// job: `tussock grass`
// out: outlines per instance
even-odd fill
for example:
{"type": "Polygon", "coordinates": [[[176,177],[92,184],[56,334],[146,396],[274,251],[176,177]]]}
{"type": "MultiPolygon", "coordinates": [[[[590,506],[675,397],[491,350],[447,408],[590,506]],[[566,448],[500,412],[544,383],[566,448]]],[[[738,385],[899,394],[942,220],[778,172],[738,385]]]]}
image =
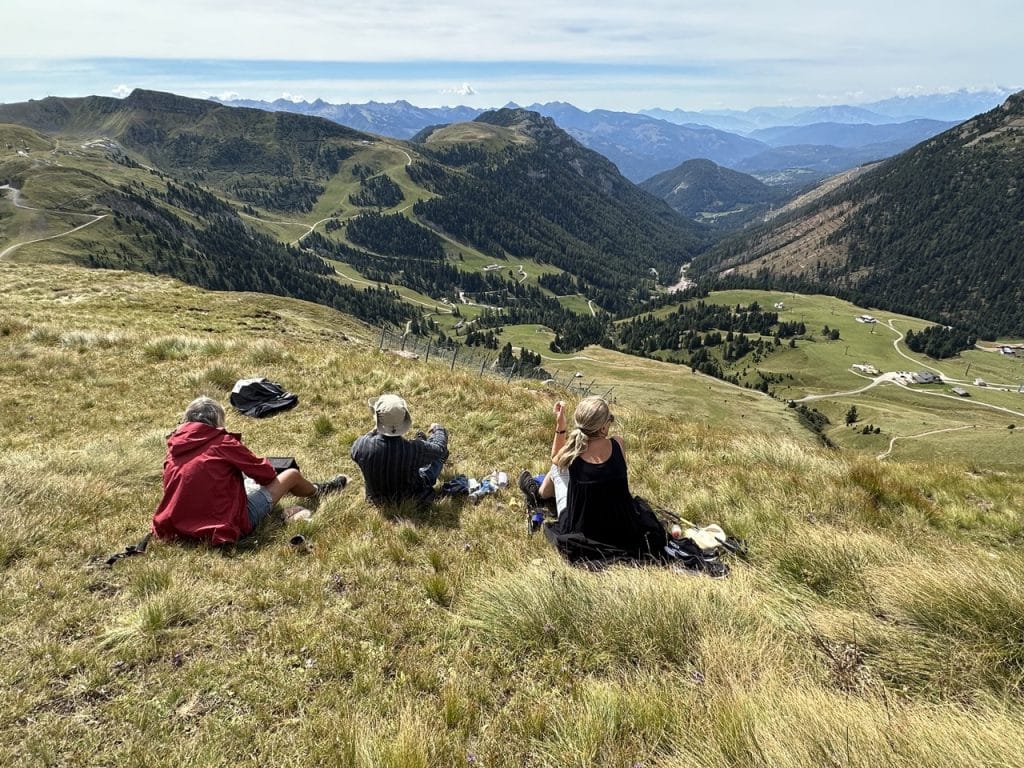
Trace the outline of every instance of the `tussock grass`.
{"type": "Polygon", "coordinates": [[[149,276],[0,263],[0,550],[0,676],[0,764],[478,766],[1017,766],[1024,743],[1022,692],[1022,477],[958,464],[873,462],[756,429],[721,429],[700,414],[655,414],[647,403],[617,402],[617,427],[626,438],[632,490],[698,524],[715,522],[750,542],[750,556],[723,582],[661,569],[618,567],[595,573],[569,568],[539,536],[526,537],[522,502],[512,489],[473,505],[446,499],[425,514],[409,504],[381,511],[369,506],[348,451],[352,440],[372,426],[366,398],[391,390],[407,397],[417,429],[437,420],[452,430],[451,456],[443,476],[547,468],[552,403],[561,394],[377,353],[371,333],[320,307],[265,297],[208,293],[149,276]],[[164,440],[187,402],[202,392],[223,399],[227,386],[258,371],[301,395],[299,407],[269,420],[251,420],[229,412],[227,424],[260,454],[294,456],[314,481],[343,471],[356,479],[344,493],[322,500],[310,521],[286,528],[273,519],[260,527],[251,551],[153,543],[148,554],[99,569],[94,562],[140,538],[159,499],[164,440]],[[299,557],[287,543],[297,531],[314,543],[313,553],[299,557]],[[289,318],[283,329],[267,330],[265,310],[289,318]]]}
{"type": "Polygon", "coordinates": [[[225,348],[223,342],[216,340],[209,340],[183,336],[165,336],[147,341],[143,346],[143,355],[145,359],[155,362],[180,360],[195,357],[212,357],[222,354],[225,348]]]}
{"type": "Polygon", "coordinates": [[[242,378],[234,367],[219,364],[210,367],[190,377],[189,383],[198,390],[209,386],[222,393],[227,393],[231,391],[237,381],[242,378]]]}
{"type": "Polygon", "coordinates": [[[338,432],[328,415],[322,414],[315,419],[313,425],[313,430],[316,436],[320,438],[326,438],[338,432]]]}
{"type": "Polygon", "coordinates": [[[879,604],[914,633],[922,635],[931,654],[925,656],[932,664],[931,684],[950,695],[979,688],[1001,695],[1020,693],[1024,681],[1024,588],[1019,576],[1024,560],[1015,552],[996,558],[982,556],[974,560],[946,556],[926,567],[907,569],[896,578],[875,576],[879,604]],[[956,643],[944,644],[945,639],[956,638],[956,643]]]}

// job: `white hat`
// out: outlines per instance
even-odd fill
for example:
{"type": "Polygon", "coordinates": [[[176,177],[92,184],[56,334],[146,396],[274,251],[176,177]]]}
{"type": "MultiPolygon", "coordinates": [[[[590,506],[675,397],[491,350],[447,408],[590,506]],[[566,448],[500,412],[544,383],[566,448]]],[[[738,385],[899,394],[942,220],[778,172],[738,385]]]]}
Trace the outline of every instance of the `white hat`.
{"type": "Polygon", "coordinates": [[[726,536],[722,528],[716,524],[711,524],[702,528],[693,527],[685,529],[683,536],[693,541],[703,550],[712,549],[723,544],[726,539],[726,536]]]}
{"type": "Polygon", "coordinates": [[[397,437],[402,435],[412,427],[412,419],[405,401],[401,397],[391,394],[385,394],[375,398],[369,399],[368,404],[375,415],[377,432],[388,437],[397,437]]]}

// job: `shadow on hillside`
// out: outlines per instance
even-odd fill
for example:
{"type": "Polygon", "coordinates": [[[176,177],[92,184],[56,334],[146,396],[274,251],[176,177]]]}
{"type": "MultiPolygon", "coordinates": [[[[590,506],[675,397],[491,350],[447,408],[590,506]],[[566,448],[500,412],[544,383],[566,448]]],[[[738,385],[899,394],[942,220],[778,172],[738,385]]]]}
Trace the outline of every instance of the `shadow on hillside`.
{"type": "Polygon", "coordinates": [[[423,507],[411,500],[397,504],[392,504],[380,507],[378,511],[383,518],[395,523],[408,523],[416,526],[454,529],[460,526],[461,510],[468,500],[464,497],[453,497],[449,496],[437,499],[430,505],[423,507]]]}

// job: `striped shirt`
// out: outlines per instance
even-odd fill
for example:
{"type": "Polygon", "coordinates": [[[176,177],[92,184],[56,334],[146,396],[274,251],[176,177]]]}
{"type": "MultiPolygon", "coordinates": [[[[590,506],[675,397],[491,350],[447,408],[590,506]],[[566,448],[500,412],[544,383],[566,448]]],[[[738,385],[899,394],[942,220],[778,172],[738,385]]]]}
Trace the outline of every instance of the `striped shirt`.
{"type": "Polygon", "coordinates": [[[422,499],[429,494],[430,488],[420,475],[419,470],[438,460],[445,460],[448,456],[448,432],[442,427],[438,427],[429,437],[407,440],[401,437],[387,437],[374,431],[360,437],[353,443],[350,456],[360,468],[364,478],[367,500],[375,504],[396,503],[409,498],[422,499]]]}

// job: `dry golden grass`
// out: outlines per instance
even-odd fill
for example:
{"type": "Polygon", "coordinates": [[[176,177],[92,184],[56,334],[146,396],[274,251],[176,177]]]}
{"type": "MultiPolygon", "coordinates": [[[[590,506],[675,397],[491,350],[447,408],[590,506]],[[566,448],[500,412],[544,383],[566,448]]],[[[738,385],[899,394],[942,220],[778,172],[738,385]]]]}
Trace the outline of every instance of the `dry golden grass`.
{"type": "Polygon", "coordinates": [[[353,471],[348,446],[368,425],[367,396],[397,390],[409,400],[417,426],[440,420],[452,429],[452,456],[444,475],[545,467],[553,393],[377,353],[371,332],[321,307],[264,296],[209,293],[145,275],[0,263],[0,678],[0,765],[546,766],[1020,766],[1024,583],[1021,576],[1021,477],[946,464],[890,464],[807,448],[784,436],[704,426],[700,413],[678,418],[620,402],[617,422],[628,444],[633,490],[699,523],[715,522],[750,541],[751,555],[723,582],[661,569],[615,568],[595,574],[566,567],[539,537],[526,537],[522,504],[512,491],[467,506],[447,499],[426,515],[407,508],[385,516],[363,502],[359,479],[294,529],[266,524],[254,550],[224,554],[204,547],[159,544],[106,570],[90,563],[140,537],[159,498],[163,440],[186,402],[201,392],[223,399],[234,378],[265,374],[301,395],[298,408],[269,420],[228,419],[256,452],[296,456],[310,477],[353,471]],[[314,553],[300,558],[286,543],[295,530],[314,541],[314,553]]]}

